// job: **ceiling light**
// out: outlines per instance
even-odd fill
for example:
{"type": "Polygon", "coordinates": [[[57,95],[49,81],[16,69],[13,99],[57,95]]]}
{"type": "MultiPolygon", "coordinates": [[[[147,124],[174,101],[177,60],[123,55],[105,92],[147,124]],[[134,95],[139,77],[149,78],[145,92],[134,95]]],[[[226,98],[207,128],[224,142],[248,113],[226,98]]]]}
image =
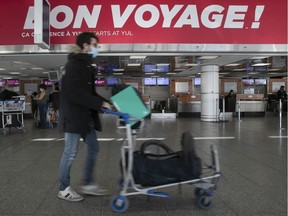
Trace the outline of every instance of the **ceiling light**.
{"type": "Polygon", "coordinates": [[[119,72],[124,71],[124,69],[113,69],[114,72],[119,72]]]}
{"type": "Polygon", "coordinates": [[[247,74],[252,75],[261,73],[259,72],[248,72],[247,74]]]}
{"type": "Polygon", "coordinates": [[[270,63],[257,63],[250,66],[256,67],[254,66],[266,66],[272,64],[270,63]]]}
{"type": "Polygon", "coordinates": [[[1,68],[0,67],[0,71],[5,70],[7,69],[1,68]]]}
{"type": "Polygon", "coordinates": [[[41,72],[44,74],[48,74],[50,72],[41,72]]]}
{"type": "Polygon", "coordinates": [[[174,75],[178,73],[169,72],[165,74],[170,75],[174,75]]]}
{"type": "Polygon", "coordinates": [[[268,56],[263,56],[265,57],[261,56],[256,56],[249,59],[261,59],[268,58],[268,56]]]}
{"type": "Polygon", "coordinates": [[[160,63],[156,64],[156,66],[169,66],[171,64],[167,63],[160,63]]]}
{"type": "Polygon", "coordinates": [[[147,57],[145,56],[131,56],[128,58],[133,59],[145,59],[147,57]]]}
{"type": "Polygon", "coordinates": [[[202,56],[198,59],[202,59],[203,60],[204,59],[209,60],[218,58],[220,56],[202,56]]]}
{"type": "Polygon", "coordinates": [[[233,63],[229,64],[225,65],[225,66],[232,67],[240,65],[239,63],[233,63]]]}
{"type": "Polygon", "coordinates": [[[188,63],[183,66],[187,67],[193,67],[199,65],[196,63],[188,63]]]}
{"type": "Polygon", "coordinates": [[[43,68],[37,67],[34,67],[30,69],[34,70],[45,70],[43,68]]]}
{"type": "Polygon", "coordinates": [[[154,75],[156,73],[145,73],[145,75],[154,75]]]}
{"type": "Polygon", "coordinates": [[[19,72],[9,72],[9,74],[17,75],[21,73],[19,72]]]}
{"type": "Polygon", "coordinates": [[[156,75],[154,76],[150,76],[156,78],[160,76],[156,75]]]}
{"type": "Polygon", "coordinates": [[[247,69],[245,68],[242,68],[238,69],[234,69],[231,71],[245,71],[247,69]]]}
{"type": "Polygon", "coordinates": [[[113,73],[113,75],[123,75],[123,73],[113,73]]]}
{"type": "Polygon", "coordinates": [[[127,66],[130,67],[136,67],[141,65],[141,63],[128,63],[127,66]]]}

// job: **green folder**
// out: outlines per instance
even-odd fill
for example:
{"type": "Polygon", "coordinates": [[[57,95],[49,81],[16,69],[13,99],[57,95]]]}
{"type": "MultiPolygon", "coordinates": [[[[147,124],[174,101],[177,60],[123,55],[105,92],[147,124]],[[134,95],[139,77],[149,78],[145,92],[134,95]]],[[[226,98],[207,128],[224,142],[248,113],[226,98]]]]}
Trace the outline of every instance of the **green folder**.
{"type": "MultiPolygon", "coordinates": [[[[149,110],[143,102],[142,100],[132,86],[129,86],[115,95],[110,98],[117,110],[120,112],[129,114],[131,118],[136,118],[141,119],[145,117],[150,113],[149,110]]],[[[135,122],[131,123],[132,126],[135,122]]]]}

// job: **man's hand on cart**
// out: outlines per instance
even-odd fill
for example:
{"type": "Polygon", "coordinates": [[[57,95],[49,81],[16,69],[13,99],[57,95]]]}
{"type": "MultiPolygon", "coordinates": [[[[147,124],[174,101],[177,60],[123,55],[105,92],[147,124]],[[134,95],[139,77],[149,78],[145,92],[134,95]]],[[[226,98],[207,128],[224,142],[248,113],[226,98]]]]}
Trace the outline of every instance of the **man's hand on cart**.
{"type": "Polygon", "coordinates": [[[111,105],[107,102],[104,101],[102,105],[102,108],[111,110],[111,105]]]}

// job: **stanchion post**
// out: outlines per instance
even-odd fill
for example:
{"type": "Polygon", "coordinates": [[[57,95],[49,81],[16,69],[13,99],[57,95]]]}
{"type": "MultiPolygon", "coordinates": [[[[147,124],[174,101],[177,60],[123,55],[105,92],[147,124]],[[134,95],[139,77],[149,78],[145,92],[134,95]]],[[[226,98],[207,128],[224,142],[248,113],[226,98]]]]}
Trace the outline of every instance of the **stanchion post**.
{"type": "Polygon", "coordinates": [[[282,128],[282,101],[280,98],[279,103],[279,127],[281,131],[282,128]]]}
{"type": "Polygon", "coordinates": [[[222,107],[223,113],[223,121],[225,121],[225,99],[223,96],[222,102],[222,106],[223,108],[222,107]]]}
{"type": "Polygon", "coordinates": [[[238,99],[238,121],[241,122],[240,116],[241,112],[240,103],[240,99],[238,99]]]}

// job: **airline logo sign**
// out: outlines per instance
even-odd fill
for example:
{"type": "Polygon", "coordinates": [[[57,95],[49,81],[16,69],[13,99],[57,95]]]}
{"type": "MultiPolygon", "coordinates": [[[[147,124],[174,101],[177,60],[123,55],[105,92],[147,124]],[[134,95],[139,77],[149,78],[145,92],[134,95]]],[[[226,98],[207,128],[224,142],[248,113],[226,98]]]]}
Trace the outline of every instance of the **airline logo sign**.
{"type": "MultiPolygon", "coordinates": [[[[141,1],[135,0],[125,1],[125,3],[121,3],[113,1],[95,0],[70,1],[58,0],[50,0],[51,8],[50,14],[51,34],[51,44],[67,44],[75,42],[75,38],[81,31],[94,31],[99,37],[101,43],[202,43],[225,44],[287,44],[287,0],[278,0],[276,5],[274,0],[244,0],[216,1],[208,0],[204,1],[190,0],[166,1],[166,3],[157,0],[140,3],[141,1]]],[[[16,7],[21,0],[11,0],[4,3],[0,10],[1,26],[0,31],[1,35],[0,45],[19,44],[33,44],[34,12],[33,0],[21,1],[21,7],[16,7]]]]}

